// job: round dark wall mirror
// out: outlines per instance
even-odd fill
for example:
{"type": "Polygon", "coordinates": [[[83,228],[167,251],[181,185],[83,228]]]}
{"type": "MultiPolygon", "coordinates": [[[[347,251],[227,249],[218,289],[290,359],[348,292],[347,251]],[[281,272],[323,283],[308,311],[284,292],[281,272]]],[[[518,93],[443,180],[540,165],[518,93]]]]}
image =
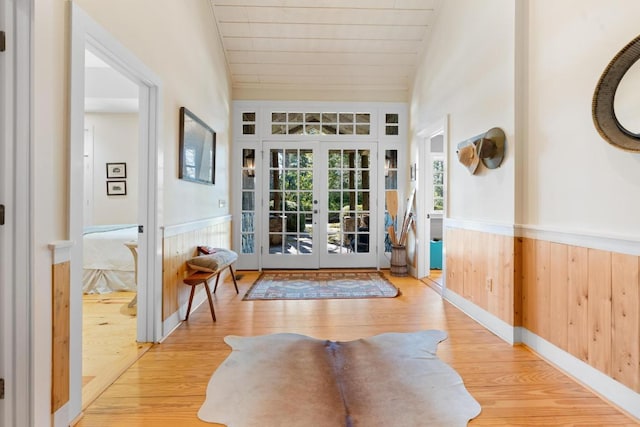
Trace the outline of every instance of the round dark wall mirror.
{"type": "Polygon", "coordinates": [[[640,92],[640,35],[626,45],[612,60],[603,73],[596,87],[593,99],[592,108],[593,119],[596,129],[605,140],[616,147],[629,151],[640,152],[640,92]]]}

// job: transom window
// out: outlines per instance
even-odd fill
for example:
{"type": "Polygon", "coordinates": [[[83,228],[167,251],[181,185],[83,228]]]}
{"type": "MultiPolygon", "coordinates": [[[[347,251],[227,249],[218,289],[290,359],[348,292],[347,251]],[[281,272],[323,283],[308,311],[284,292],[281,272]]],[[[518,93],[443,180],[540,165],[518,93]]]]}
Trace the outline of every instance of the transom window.
{"type": "Polygon", "coordinates": [[[371,135],[371,114],[360,112],[342,112],[338,113],[330,112],[273,112],[271,116],[271,135],[371,135]]]}

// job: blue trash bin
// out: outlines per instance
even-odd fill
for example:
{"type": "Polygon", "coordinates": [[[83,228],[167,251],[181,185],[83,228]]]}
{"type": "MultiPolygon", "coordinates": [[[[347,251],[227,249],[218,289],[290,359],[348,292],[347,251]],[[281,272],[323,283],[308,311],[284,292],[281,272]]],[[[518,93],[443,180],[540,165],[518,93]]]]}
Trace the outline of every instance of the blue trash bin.
{"type": "Polygon", "coordinates": [[[442,240],[431,240],[430,245],[430,269],[442,269],[442,240]]]}

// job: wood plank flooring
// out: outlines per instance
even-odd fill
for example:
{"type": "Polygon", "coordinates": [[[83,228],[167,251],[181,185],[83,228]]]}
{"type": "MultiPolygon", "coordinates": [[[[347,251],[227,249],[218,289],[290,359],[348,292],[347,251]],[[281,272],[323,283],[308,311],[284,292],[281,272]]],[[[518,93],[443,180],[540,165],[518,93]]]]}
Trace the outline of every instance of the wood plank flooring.
{"type": "Polygon", "coordinates": [[[385,332],[408,332],[427,329],[443,329],[450,337],[439,345],[438,356],[457,370],[464,380],[467,388],[482,406],[482,413],[469,425],[478,426],[504,425],[517,426],[630,426],[639,424],[562,373],[523,346],[510,346],[440,298],[432,288],[415,279],[390,277],[391,281],[400,288],[402,295],[392,299],[289,301],[242,301],[242,297],[259,273],[242,271],[239,282],[240,295],[236,295],[230,280],[219,286],[214,301],[218,322],[212,322],[207,304],[202,305],[190,315],[189,322],[184,323],[162,343],[152,347],[87,409],[84,416],[77,425],[81,427],[136,426],[173,427],[212,426],[197,419],[197,411],[204,400],[206,387],[212,372],[231,352],[222,339],[227,335],[254,335],[283,332],[293,332],[331,340],[349,340],[385,332]]]}
{"type": "Polygon", "coordinates": [[[83,379],[82,402],[83,408],[89,405],[147,350],[152,346],[148,343],[136,343],[136,336],[137,320],[135,314],[135,309],[127,308],[128,304],[136,294],[135,292],[115,292],[108,294],[93,294],[83,295],[83,379]]]}

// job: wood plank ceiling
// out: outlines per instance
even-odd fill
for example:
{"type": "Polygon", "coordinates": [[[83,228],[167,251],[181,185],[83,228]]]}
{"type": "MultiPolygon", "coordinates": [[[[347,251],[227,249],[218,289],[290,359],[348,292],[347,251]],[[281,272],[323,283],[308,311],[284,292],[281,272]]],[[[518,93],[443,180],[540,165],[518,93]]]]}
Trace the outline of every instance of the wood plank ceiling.
{"type": "Polygon", "coordinates": [[[425,45],[439,0],[210,0],[230,71],[233,89],[283,90],[307,92],[312,91],[388,91],[409,94],[419,57],[425,45]]]}

